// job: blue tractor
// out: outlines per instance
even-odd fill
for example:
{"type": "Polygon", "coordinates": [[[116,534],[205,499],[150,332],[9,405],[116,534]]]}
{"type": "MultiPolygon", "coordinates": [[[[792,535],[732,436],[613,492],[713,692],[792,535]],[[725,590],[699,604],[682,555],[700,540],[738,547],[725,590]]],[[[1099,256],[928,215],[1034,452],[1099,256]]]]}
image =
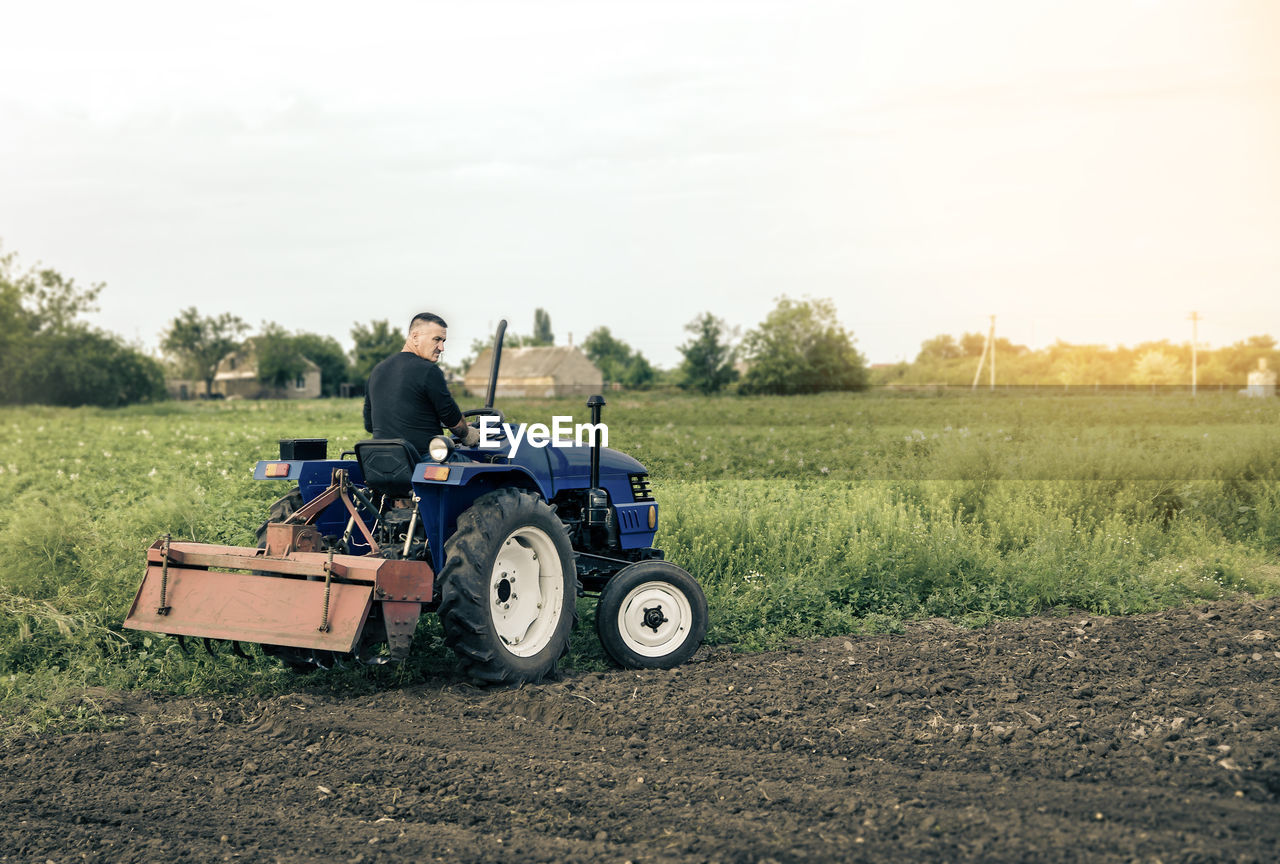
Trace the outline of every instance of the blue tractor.
{"type": "Polygon", "coordinates": [[[445,436],[433,439],[426,455],[401,440],[364,440],[337,459],[328,458],[325,439],[282,439],[279,459],[257,463],[254,478],[294,484],[272,506],[255,548],[201,544],[161,538],[149,548],[147,569],[125,627],[208,640],[257,643],[294,669],[328,666],[347,657],[374,664],[406,659],[421,613],[438,612],[446,640],[472,678],[489,683],[536,682],[553,672],[568,646],[580,595],[597,596],[596,627],[605,652],[626,668],[669,668],[687,660],[700,645],[707,627],[706,599],[696,580],[653,547],[659,510],[643,464],[604,445],[600,395],[588,399],[591,423],[576,426],[572,440],[545,441],[533,427],[511,425],[494,405],[505,321],[496,334],[486,407],[466,412],[489,434],[478,448],[462,448],[445,436]]]}

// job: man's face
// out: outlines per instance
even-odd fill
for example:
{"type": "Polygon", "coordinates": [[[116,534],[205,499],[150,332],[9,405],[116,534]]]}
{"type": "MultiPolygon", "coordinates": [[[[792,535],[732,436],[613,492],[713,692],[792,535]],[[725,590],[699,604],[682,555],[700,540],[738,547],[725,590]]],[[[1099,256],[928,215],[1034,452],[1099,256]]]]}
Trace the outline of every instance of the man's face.
{"type": "Polygon", "coordinates": [[[424,325],[421,325],[412,332],[410,340],[414,353],[420,357],[434,363],[438,362],[443,351],[446,340],[447,329],[434,322],[428,322],[424,325]]]}

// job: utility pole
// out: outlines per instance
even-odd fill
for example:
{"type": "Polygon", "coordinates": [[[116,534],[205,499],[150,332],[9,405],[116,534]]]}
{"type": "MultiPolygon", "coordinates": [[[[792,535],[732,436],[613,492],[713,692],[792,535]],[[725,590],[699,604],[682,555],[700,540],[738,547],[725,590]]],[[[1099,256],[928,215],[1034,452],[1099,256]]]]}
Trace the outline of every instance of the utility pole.
{"type": "Polygon", "coordinates": [[[1193,398],[1196,394],[1197,390],[1197,358],[1198,336],[1198,323],[1200,317],[1197,311],[1192,311],[1189,316],[1193,329],[1192,348],[1191,381],[1193,398]]]}
{"type": "Polygon", "coordinates": [[[990,369],[989,388],[991,392],[994,392],[996,377],[996,367],[995,320],[996,316],[994,314],[990,316],[990,325],[988,337],[988,341],[990,346],[990,369]]]}
{"type": "Polygon", "coordinates": [[[982,370],[989,353],[990,355],[989,388],[993,393],[995,385],[996,368],[995,347],[995,315],[989,315],[990,321],[989,329],[977,369],[971,387],[971,391],[975,390],[980,379],[982,370]]]}

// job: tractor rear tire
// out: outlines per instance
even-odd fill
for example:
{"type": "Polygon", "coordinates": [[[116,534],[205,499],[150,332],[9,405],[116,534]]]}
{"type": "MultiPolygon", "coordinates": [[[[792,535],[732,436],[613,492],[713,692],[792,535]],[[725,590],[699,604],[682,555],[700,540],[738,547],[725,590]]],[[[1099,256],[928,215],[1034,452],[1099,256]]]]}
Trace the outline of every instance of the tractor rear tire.
{"type": "Polygon", "coordinates": [[[536,494],[516,489],[501,489],[481,496],[458,519],[456,531],[444,545],[446,561],[439,576],[440,600],[439,613],[447,644],[460,657],[466,674],[487,684],[536,683],[554,672],[558,660],[566,652],[576,619],[577,579],[574,553],[564,526],[548,505],[536,494]]]}
{"type": "Polygon", "coordinates": [[[633,669],[669,669],[684,663],[698,648],[705,637],[708,616],[705,596],[697,581],[684,569],[665,561],[653,560],[635,563],[623,568],[609,580],[601,594],[596,613],[596,628],[602,645],[609,657],[622,667],[633,669]]]}

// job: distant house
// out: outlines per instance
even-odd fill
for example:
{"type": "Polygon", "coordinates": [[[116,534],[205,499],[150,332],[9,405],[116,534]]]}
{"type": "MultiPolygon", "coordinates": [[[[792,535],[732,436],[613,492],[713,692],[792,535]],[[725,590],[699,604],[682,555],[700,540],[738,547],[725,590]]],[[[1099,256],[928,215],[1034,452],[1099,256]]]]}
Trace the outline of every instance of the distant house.
{"type": "MultiPolygon", "coordinates": [[[[495,397],[499,398],[508,397],[551,397],[595,394],[603,391],[603,377],[599,369],[577,348],[568,346],[548,346],[503,349],[495,397]]],[[[465,389],[474,396],[482,396],[487,393],[493,349],[484,349],[472,364],[464,378],[465,389]]]]}
{"type": "Polygon", "coordinates": [[[304,371],[284,387],[274,387],[260,380],[252,340],[241,349],[228,354],[219,364],[213,382],[213,392],[225,398],[259,399],[268,398],[301,399],[318,398],[321,394],[321,372],[318,365],[304,357],[304,371]]]}
{"type": "Polygon", "coordinates": [[[1242,395],[1253,397],[1272,397],[1276,394],[1277,373],[1267,367],[1267,358],[1259,358],[1257,368],[1249,373],[1247,377],[1247,388],[1238,392],[1242,395]]]}

